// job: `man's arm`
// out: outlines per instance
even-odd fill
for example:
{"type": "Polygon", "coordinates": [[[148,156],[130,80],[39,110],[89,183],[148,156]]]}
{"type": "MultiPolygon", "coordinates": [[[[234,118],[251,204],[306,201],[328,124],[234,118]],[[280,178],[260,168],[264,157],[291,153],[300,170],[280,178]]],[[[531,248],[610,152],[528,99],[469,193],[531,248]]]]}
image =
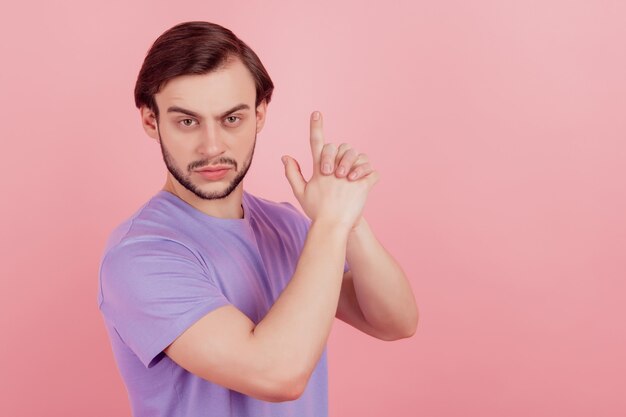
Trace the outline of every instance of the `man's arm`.
{"type": "MultiPolygon", "coordinates": [[[[312,222],[293,277],[267,314],[257,325],[233,306],[221,307],[208,314],[189,328],[166,349],[165,353],[180,366],[203,378],[253,397],[268,401],[281,401],[292,400],[300,396],[324,349],[336,311],[341,287],[348,237],[353,226],[360,217],[368,193],[378,178],[377,172],[372,172],[359,181],[351,182],[331,176],[322,175],[320,169],[316,168],[310,181],[306,182],[300,173],[297,161],[285,157],[285,173],[296,197],[312,222]]],[[[320,167],[321,151],[324,145],[321,115],[316,118],[314,114],[311,120],[311,148],[315,167],[320,167]]]]}
{"type": "MultiPolygon", "coordinates": [[[[410,285],[402,269],[376,238],[366,221],[361,217],[351,231],[347,246],[347,259],[350,269],[344,275],[336,317],[366,333],[383,340],[394,340],[412,336],[415,332],[418,320],[418,311],[410,285]]],[[[337,147],[329,143],[324,146],[319,164],[321,171],[324,175],[355,181],[367,176],[373,171],[366,154],[360,154],[348,144],[344,143],[337,147]]]]}
{"type": "Polygon", "coordinates": [[[336,317],[372,336],[387,341],[410,337],[415,333],[418,320],[418,311],[410,285],[402,269],[376,238],[368,224],[362,219],[350,234],[347,246],[347,258],[350,269],[344,275],[336,317]]]}
{"type": "Polygon", "coordinates": [[[207,380],[256,398],[268,401],[285,401],[299,398],[324,348],[336,310],[341,284],[347,238],[350,229],[337,227],[331,223],[313,222],[293,277],[264,319],[256,327],[251,320],[233,306],[222,307],[208,314],[189,328],[165,350],[166,354],[182,367],[207,380]]]}

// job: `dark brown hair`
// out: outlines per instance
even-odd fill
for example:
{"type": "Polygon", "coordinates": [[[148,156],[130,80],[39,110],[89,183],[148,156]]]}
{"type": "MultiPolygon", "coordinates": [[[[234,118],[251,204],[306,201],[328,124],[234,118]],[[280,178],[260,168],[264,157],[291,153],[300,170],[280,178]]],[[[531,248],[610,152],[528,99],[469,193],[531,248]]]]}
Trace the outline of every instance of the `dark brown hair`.
{"type": "Polygon", "coordinates": [[[169,80],[178,76],[194,74],[204,74],[217,70],[234,57],[239,58],[251,73],[256,85],[256,107],[264,100],[270,102],[274,86],[268,74],[257,55],[231,31],[219,25],[207,22],[194,21],[179,24],[168,30],[158,37],[148,52],[140,71],[136,83],[134,93],[137,109],[144,105],[151,109],[158,119],[158,109],[154,97],[169,80]]]}

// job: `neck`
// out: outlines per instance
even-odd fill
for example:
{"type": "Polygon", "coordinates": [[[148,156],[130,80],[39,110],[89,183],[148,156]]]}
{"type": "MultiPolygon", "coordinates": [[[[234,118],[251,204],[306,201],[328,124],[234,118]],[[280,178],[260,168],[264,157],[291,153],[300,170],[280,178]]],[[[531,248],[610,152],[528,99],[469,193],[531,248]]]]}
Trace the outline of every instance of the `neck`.
{"type": "Polygon", "coordinates": [[[221,199],[208,200],[200,198],[184,187],[169,175],[163,188],[163,190],[175,195],[198,210],[212,217],[227,219],[239,219],[243,218],[243,209],[242,205],[243,191],[243,180],[228,196],[221,199]]]}

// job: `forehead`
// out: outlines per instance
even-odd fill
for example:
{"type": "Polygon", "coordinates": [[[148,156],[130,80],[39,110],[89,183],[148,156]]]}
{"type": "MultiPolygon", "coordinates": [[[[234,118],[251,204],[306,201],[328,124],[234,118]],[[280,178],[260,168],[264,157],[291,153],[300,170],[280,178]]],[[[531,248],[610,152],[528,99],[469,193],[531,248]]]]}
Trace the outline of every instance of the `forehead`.
{"type": "Polygon", "coordinates": [[[159,108],[163,113],[169,106],[178,106],[192,110],[202,114],[210,115],[219,114],[239,104],[249,104],[251,109],[255,107],[256,91],[254,80],[250,72],[239,59],[234,59],[215,71],[200,75],[184,75],[169,80],[163,88],[154,96],[159,108]]]}

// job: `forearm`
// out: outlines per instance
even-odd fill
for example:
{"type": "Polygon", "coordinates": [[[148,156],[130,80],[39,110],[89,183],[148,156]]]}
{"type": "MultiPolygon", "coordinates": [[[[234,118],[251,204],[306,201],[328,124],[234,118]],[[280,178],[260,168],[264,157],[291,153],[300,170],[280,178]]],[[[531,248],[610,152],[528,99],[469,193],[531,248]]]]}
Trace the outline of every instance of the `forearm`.
{"type": "Polygon", "coordinates": [[[350,234],[347,246],[347,258],[352,274],[354,288],[360,309],[364,317],[370,325],[381,331],[397,337],[406,337],[414,333],[418,318],[418,312],[413,293],[409,283],[401,267],[380,243],[376,238],[366,221],[362,219],[360,223],[350,234]]]}
{"type": "Polygon", "coordinates": [[[267,360],[271,363],[272,372],[276,372],[280,380],[284,374],[292,378],[296,373],[296,381],[305,383],[320,358],[327,340],[336,311],[341,285],[347,239],[349,231],[332,225],[314,221],[310,228],[293,277],[266,316],[254,329],[254,342],[267,360]]]}

